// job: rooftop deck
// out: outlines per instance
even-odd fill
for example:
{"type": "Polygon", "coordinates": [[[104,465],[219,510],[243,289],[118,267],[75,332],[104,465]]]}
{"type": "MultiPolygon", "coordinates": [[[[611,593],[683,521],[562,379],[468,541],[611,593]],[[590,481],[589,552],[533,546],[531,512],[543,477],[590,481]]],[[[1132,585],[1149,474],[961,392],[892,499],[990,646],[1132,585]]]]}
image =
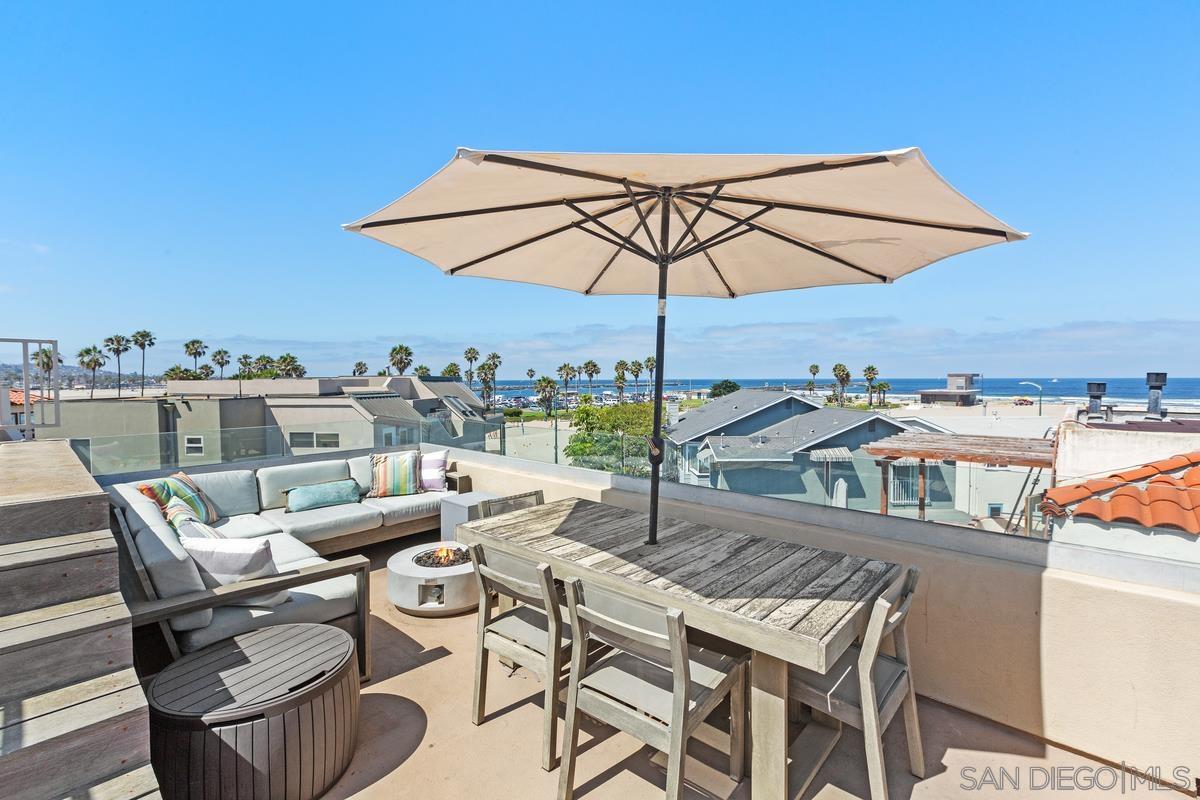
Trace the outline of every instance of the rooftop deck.
{"type": "MultiPolygon", "coordinates": [[[[418,785],[428,798],[555,798],[558,774],[540,768],[541,685],[523,669],[489,683],[489,716],[478,728],[469,723],[476,627],[474,613],[439,619],[409,617],[387,603],[385,561],[396,549],[396,543],[382,543],[363,551],[372,561],[372,633],[375,679],[364,687],[359,747],[350,768],[326,799],[407,797],[418,785]]],[[[920,701],[928,777],[919,781],[909,774],[901,720],[892,725],[885,739],[890,794],[894,798],[960,798],[972,781],[985,784],[988,767],[998,780],[1001,770],[1021,781],[1020,790],[1005,791],[1005,797],[1037,796],[1028,784],[1062,768],[1083,787],[1097,776],[1102,786],[1122,776],[1098,762],[1046,744],[1033,737],[925,698],[920,701]]],[[[636,800],[662,797],[666,769],[653,750],[631,737],[594,723],[585,726],[577,772],[577,797],[636,800]]],[[[868,797],[863,746],[859,732],[847,730],[806,794],[806,798],[868,797]]],[[[717,750],[695,741],[689,750],[687,798],[749,798],[751,777],[736,787],[724,773],[726,757],[717,750]]],[[[1113,796],[1098,790],[1074,792],[1075,796],[1113,796]]],[[[1125,789],[1136,796],[1152,791],[1145,786],[1130,787],[1125,789]]],[[[434,541],[427,535],[407,542],[434,541]]]]}

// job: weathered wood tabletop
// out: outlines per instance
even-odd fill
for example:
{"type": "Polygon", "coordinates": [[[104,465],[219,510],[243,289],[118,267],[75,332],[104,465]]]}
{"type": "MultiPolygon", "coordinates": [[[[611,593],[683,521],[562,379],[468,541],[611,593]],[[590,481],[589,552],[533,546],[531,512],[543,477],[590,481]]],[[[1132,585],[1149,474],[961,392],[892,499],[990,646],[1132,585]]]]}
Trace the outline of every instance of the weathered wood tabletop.
{"type": "Polygon", "coordinates": [[[779,784],[806,784],[836,741],[836,734],[796,743],[819,752],[795,755],[790,782],[787,777],[787,663],[824,673],[854,641],[875,599],[900,573],[899,565],[670,518],[660,520],[658,545],[645,545],[648,514],[575,498],[458,525],[458,541],[483,544],[520,557],[549,564],[557,578],[580,577],[653,603],[683,610],[686,624],[754,650],[751,698],[753,794],[754,798],[782,798],[779,784]]]}

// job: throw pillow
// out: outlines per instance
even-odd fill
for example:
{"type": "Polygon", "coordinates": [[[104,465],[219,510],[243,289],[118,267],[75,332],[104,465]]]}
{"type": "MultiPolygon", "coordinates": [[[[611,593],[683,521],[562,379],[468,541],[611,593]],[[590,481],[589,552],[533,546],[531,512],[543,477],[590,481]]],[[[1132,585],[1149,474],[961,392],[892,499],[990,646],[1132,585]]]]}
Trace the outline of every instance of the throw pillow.
{"type": "Polygon", "coordinates": [[[215,528],[207,524],[199,522],[194,517],[180,520],[175,529],[181,541],[185,538],[218,539],[227,538],[215,528]]]}
{"type": "Polygon", "coordinates": [[[420,492],[418,469],[420,454],[416,449],[398,452],[372,455],[372,487],[367,497],[378,497],[401,496],[416,494],[420,492]]]}
{"type": "Polygon", "coordinates": [[[359,484],[353,479],[347,479],[290,488],[284,492],[286,499],[285,513],[302,511],[329,506],[360,502],[359,484]]]}
{"type": "Polygon", "coordinates": [[[191,505],[181,498],[172,496],[167,502],[164,512],[166,520],[172,528],[178,530],[181,524],[186,521],[190,521],[199,522],[195,509],[191,505]]]}
{"type": "Polygon", "coordinates": [[[445,491],[447,487],[446,474],[448,459],[448,450],[443,450],[425,453],[420,456],[420,487],[422,491],[445,491]]]}
{"type": "Polygon", "coordinates": [[[155,502],[165,516],[166,506],[172,497],[178,497],[192,507],[198,520],[204,523],[211,523],[219,517],[210,501],[189,476],[181,471],[170,476],[138,485],[139,492],[155,502]]]}
{"type": "MultiPolygon", "coordinates": [[[[196,564],[202,580],[208,589],[256,578],[267,577],[279,574],[272,556],[269,539],[215,539],[195,537],[181,537],[180,543],[196,564]]],[[[231,605],[270,607],[278,605],[289,599],[289,593],[287,589],[231,602],[231,605]]]]}

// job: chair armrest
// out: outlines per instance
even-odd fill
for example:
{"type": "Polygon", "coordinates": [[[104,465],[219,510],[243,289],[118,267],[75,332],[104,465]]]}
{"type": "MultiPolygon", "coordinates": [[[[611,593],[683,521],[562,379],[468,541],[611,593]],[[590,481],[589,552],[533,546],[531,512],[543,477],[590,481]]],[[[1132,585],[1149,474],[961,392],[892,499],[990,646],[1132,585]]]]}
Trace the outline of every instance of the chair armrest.
{"type": "Polygon", "coordinates": [[[327,563],[288,571],[272,576],[244,581],[207,590],[188,593],[165,599],[133,602],[127,604],[131,614],[131,622],[134,627],[169,619],[182,613],[219,607],[243,598],[304,585],[330,578],[353,574],[360,574],[360,583],[364,584],[369,579],[370,561],[363,556],[357,555],[338,559],[327,563]]]}
{"type": "Polygon", "coordinates": [[[468,474],[456,468],[456,469],[446,471],[447,488],[460,494],[464,494],[472,491],[471,477],[468,474]]]}

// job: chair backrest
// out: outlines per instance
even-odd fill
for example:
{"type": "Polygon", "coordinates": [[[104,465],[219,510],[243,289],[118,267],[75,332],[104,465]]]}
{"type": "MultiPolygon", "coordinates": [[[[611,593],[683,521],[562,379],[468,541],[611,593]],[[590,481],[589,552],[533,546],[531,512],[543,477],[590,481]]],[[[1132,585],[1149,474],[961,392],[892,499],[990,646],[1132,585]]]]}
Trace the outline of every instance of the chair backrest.
{"type": "Polygon", "coordinates": [[[469,550],[480,593],[481,603],[490,602],[491,593],[510,597],[528,605],[545,610],[551,618],[562,619],[557,596],[549,564],[534,564],[528,561],[479,544],[472,544],[469,550]]]}
{"type": "Polygon", "coordinates": [[[861,671],[862,664],[873,664],[883,641],[889,635],[893,636],[897,660],[908,666],[909,656],[906,634],[906,623],[919,582],[920,570],[910,565],[903,574],[886,589],[876,601],[862,639],[860,661],[860,674],[871,674],[861,671]]]}
{"type": "Polygon", "coordinates": [[[544,504],[544,494],[542,490],[534,491],[497,498],[485,500],[480,503],[480,513],[482,518],[490,517],[509,512],[537,506],[544,504]]]}
{"type": "Polygon", "coordinates": [[[566,582],[566,594],[575,652],[586,654],[589,640],[594,640],[660,665],[673,671],[675,696],[686,696],[690,680],[687,636],[683,612],[642,602],[575,578],[566,582]]]}

